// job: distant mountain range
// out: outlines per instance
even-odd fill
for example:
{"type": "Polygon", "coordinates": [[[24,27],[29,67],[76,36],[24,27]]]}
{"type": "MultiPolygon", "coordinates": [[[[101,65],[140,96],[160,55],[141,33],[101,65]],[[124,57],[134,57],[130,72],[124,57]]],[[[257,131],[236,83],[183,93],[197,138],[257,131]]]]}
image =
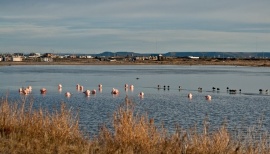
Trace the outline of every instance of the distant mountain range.
{"type": "MultiPolygon", "coordinates": [[[[270,52],[169,52],[161,54],[162,56],[171,57],[183,57],[192,56],[196,57],[215,58],[229,58],[227,57],[234,58],[270,58],[270,52]]],[[[94,57],[103,57],[101,56],[107,57],[120,56],[125,57],[130,56],[128,57],[137,56],[157,56],[160,54],[150,53],[143,53],[127,52],[123,51],[119,52],[113,52],[107,51],[97,54],[76,54],[79,55],[90,55],[94,57]]]]}

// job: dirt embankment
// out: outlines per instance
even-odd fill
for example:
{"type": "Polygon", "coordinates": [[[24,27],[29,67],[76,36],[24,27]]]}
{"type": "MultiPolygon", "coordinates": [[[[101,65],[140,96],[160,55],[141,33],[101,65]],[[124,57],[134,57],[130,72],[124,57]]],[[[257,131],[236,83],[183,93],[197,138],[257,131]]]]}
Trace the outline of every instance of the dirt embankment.
{"type": "Polygon", "coordinates": [[[95,59],[69,59],[61,60],[57,59],[52,62],[41,62],[33,61],[13,62],[8,62],[10,61],[4,62],[0,62],[0,66],[21,65],[223,65],[240,66],[244,66],[265,67],[270,67],[270,60],[266,59],[247,59],[249,60],[237,59],[222,60],[216,59],[189,59],[179,58],[177,59],[172,59],[160,61],[145,60],[131,61],[102,61],[95,59]]]}

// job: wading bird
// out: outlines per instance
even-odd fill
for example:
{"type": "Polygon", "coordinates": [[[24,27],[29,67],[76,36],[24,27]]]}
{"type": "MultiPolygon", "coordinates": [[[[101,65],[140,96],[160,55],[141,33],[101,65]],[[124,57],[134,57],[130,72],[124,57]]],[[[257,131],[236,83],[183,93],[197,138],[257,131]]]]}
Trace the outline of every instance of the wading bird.
{"type": "Polygon", "coordinates": [[[190,92],[188,95],[189,100],[190,99],[192,99],[192,94],[190,92]]]}
{"type": "Polygon", "coordinates": [[[41,94],[46,94],[47,91],[46,88],[41,88],[40,91],[41,94]]]}
{"type": "Polygon", "coordinates": [[[211,95],[206,95],[205,98],[207,100],[211,100],[211,95]]]}

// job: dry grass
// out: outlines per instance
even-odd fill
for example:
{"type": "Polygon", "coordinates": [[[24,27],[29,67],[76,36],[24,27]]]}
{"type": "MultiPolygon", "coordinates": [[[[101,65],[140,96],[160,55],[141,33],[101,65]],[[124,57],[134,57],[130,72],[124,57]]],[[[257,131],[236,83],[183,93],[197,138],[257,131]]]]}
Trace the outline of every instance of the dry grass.
{"type": "Polygon", "coordinates": [[[128,99],[125,104],[116,111],[113,117],[113,128],[111,129],[103,127],[96,141],[99,148],[99,153],[169,153],[192,154],[224,154],[247,153],[270,153],[270,149],[267,140],[267,134],[259,140],[255,139],[253,135],[254,130],[247,134],[245,140],[241,137],[237,138],[233,138],[228,131],[225,126],[220,127],[220,129],[214,132],[208,133],[208,126],[206,122],[204,123],[203,132],[199,132],[195,127],[188,130],[183,130],[177,127],[174,133],[169,133],[163,126],[159,126],[155,124],[153,119],[149,119],[147,115],[139,115],[135,113],[133,104],[128,99]]]}
{"type": "Polygon", "coordinates": [[[70,111],[67,110],[64,104],[62,104],[60,111],[56,111],[52,113],[50,113],[41,109],[33,111],[31,103],[26,109],[26,103],[14,103],[10,104],[7,100],[1,100],[0,111],[0,153],[83,153],[89,151],[89,141],[85,139],[80,131],[79,132],[78,120],[72,118],[70,111]]]}
{"type": "Polygon", "coordinates": [[[148,116],[136,114],[132,102],[127,99],[125,103],[114,113],[113,117],[112,128],[104,125],[95,139],[86,139],[83,134],[79,129],[78,123],[78,119],[74,119],[63,103],[59,111],[50,112],[42,110],[32,110],[31,104],[26,108],[24,103],[18,105],[18,103],[10,103],[6,100],[2,100],[0,107],[0,153],[117,153],[115,154],[128,153],[156,153],[203,154],[213,154],[260,153],[270,153],[269,143],[266,135],[258,140],[253,137],[251,132],[244,139],[239,136],[239,139],[232,137],[224,125],[215,132],[208,133],[208,124],[205,123],[203,132],[199,132],[196,128],[185,130],[176,127],[175,133],[168,133],[167,129],[161,125],[156,125],[153,119],[148,118],[148,116]]]}
{"type": "Polygon", "coordinates": [[[158,127],[155,125],[153,120],[148,118],[147,115],[135,115],[134,110],[132,104],[128,101],[125,106],[120,107],[118,111],[114,115],[114,121],[113,132],[104,126],[100,133],[98,140],[100,148],[102,152],[100,153],[203,153],[207,154],[212,153],[233,153],[239,148],[235,146],[234,142],[230,140],[231,138],[224,126],[218,131],[212,134],[208,134],[206,127],[205,128],[204,133],[197,133],[195,128],[188,131],[178,129],[172,134],[167,133],[167,130],[162,126],[158,127]]]}

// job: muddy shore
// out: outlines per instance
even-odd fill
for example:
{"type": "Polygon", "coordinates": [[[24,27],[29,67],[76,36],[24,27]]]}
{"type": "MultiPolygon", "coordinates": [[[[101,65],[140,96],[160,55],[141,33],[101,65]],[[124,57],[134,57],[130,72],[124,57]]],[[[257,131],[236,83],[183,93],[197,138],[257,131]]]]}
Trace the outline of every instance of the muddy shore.
{"type": "Polygon", "coordinates": [[[59,60],[55,60],[52,62],[40,62],[30,61],[14,62],[8,61],[6,62],[2,61],[0,62],[0,66],[22,65],[222,65],[239,66],[243,66],[264,67],[270,67],[270,60],[266,59],[250,59],[246,60],[242,59],[231,59],[227,60],[213,59],[175,59],[171,60],[155,61],[150,60],[132,61],[100,61],[96,59],[79,59],[61,60],[57,59],[59,60]]]}

